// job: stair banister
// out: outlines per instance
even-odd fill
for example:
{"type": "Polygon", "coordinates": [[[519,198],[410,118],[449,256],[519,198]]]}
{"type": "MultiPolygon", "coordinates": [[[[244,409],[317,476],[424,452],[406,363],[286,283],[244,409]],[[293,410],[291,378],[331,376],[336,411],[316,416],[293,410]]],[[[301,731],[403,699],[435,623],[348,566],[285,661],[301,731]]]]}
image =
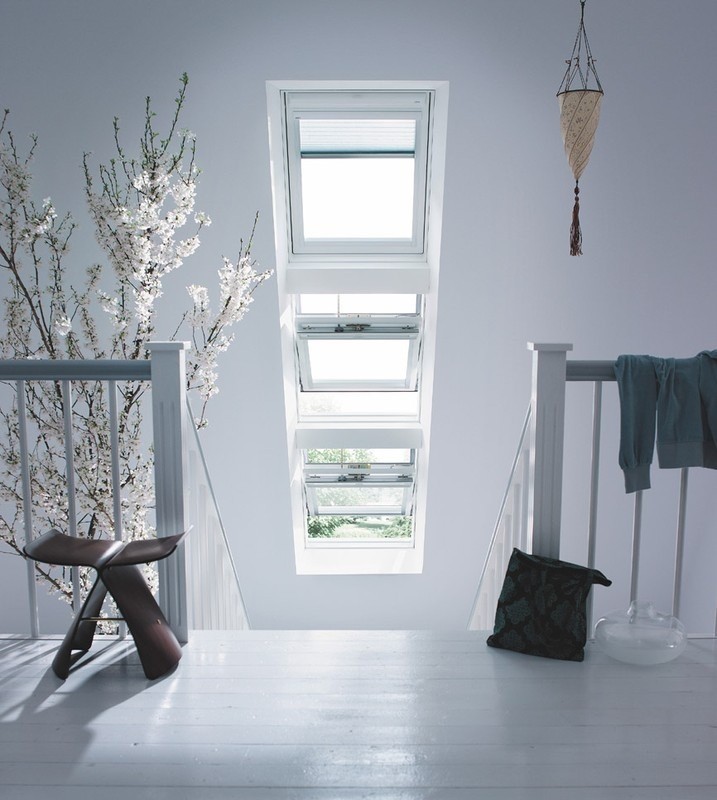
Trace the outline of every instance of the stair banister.
{"type": "Polygon", "coordinates": [[[530,465],[533,479],[530,483],[528,502],[528,547],[533,554],[559,559],[562,486],[566,369],[567,352],[572,351],[572,344],[562,343],[538,343],[529,342],[528,347],[533,353],[531,396],[530,465]]]}
{"type": "MultiPolygon", "coordinates": [[[[187,487],[186,483],[188,474],[186,433],[187,429],[186,378],[185,352],[190,346],[188,342],[153,342],[148,344],[151,360],[155,491],[156,495],[156,527],[158,537],[170,536],[188,529],[187,487]]],[[[160,605],[175,635],[182,644],[188,640],[188,619],[185,551],[183,542],[172,557],[159,563],[160,605]]]]}

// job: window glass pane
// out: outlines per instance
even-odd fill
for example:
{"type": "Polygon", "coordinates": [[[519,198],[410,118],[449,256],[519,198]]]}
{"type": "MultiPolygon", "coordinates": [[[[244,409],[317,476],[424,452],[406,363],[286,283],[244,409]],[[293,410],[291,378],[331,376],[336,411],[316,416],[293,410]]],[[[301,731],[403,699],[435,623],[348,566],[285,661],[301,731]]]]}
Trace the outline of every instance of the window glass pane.
{"type": "Polygon", "coordinates": [[[417,312],[417,294],[340,294],[339,299],[339,313],[346,314],[412,314],[417,312]]]}
{"type": "Polygon", "coordinates": [[[380,314],[414,314],[417,310],[417,295],[412,294],[300,294],[299,313],[306,314],[359,314],[363,315],[380,314]]]}
{"type": "Polygon", "coordinates": [[[391,540],[395,539],[410,540],[412,536],[412,518],[407,516],[364,516],[309,516],[307,522],[307,532],[309,539],[316,540],[353,540],[358,539],[391,540]]]}
{"type": "Polygon", "coordinates": [[[406,339],[391,340],[381,339],[364,340],[354,339],[312,339],[307,342],[311,375],[314,384],[324,381],[349,381],[353,382],[370,381],[405,381],[407,376],[410,341],[406,339]]]}
{"type": "Polygon", "coordinates": [[[303,418],[310,418],[339,416],[344,417],[383,416],[415,419],[418,415],[418,392],[299,392],[299,415],[303,418]]]}
{"type": "Polygon", "coordinates": [[[301,158],[303,226],[304,239],[412,239],[413,228],[414,158],[375,157],[355,158],[301,158]]]}
{"type": "Polygon", "coordinates": [[[373,448],[369,449],[357,448],[321,448],[306,450],[306,460],[308,464],[409,464],[413,461],[410,449],[384,448],[373,448]]]}
{"type": "Polygon", "coordinates": [[[403,508],[404,499],[406,490],[405,485],[395,486],[375,486],[358,483],[353,485],[340,485],[316,486],[312,487],[316,497],[316,503],[320,511],[338,507],[357,509],[368,506],[381,509],[383,513],[400,512],[403,508]]]}
{"type": "Polygon", "coordinates": [[[298,313],[303,314],[324,314],[335,315],[337,311],[339,295],[335,294],[299,294],[298,313]]]}

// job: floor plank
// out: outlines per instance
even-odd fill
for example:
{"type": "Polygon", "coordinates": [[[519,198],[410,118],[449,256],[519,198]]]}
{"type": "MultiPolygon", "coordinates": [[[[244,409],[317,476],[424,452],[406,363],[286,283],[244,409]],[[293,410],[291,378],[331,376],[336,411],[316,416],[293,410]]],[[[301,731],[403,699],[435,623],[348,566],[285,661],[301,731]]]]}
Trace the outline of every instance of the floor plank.
{"type": "Polygon", "coordinates": [[[714,800],[717,792],[717,651],[715,640],[691,640],[684,655],[670,664],[645,669],[611,661],[590,643],[582,664],[527,657],[487,648],[484,634],[472,632],[311,631],[193,633],[178,669],[159,681],[146,681],[130,641],[100,640],[90,660],[62,682],[49,670],[57,639],[0,638],[0,781],[2,800],[45,798],[51,786],[53,800],[61,800],[101,786],[103,797],[142,800],[217,798],[344,800],[367,797],[385,800],[491,800],[647,800],[714,800]]]}

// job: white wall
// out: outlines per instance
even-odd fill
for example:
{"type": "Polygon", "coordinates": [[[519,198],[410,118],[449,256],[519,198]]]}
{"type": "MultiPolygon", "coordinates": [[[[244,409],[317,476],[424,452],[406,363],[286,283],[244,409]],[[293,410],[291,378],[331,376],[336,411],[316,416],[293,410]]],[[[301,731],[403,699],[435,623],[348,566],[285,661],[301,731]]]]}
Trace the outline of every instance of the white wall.
{"type": "MultiPolygon", "coordinates": [[[[525,341],[572,341],[578,358],[615,358],[621,351],[687,356],[714,345],[715,159],[714,155],[717,4],[710,0],[594,0],[586,5],[588,32],[606,95],[595,150],[581,182],[584,257],[567,255],[573,185],[560,142],[556,94],[580,18],[578,0],[360,0],[201,0],[3,0],[0,30],[0,104],[11,108],[15,133],[38,131],[41,141],[36,173],[38,198],[51,195],[59,208],[72,207],[83,223],[80,163],[83,149],[109,156],[112,117],[117,113],[130,139],[137,138],[146,93],[166,116],[183,70],[191,76],[185,124],[197,133],[202,178],[199,205],[215,219],[198,254],[168,284],[166,301],[183,300],[183,285],[212,278],[220,254],[234,255],[238,235],[247,235],[255,209],[262,214],[254,252],[264,266],[272,265],[272,227],[264,84],[267,79],[434,79],[451,81],[441,285],[425,571],[422,576],[296,577],[293,569],[275,285],[264,286],[221,367],[221,393],[214,402],[204,443],[255,627],[463,627],[528,398],[530,363],[525,341]]],[[[86,226],[74,249],[74,270],[98,257],[86,226]]],[[[701,530],[714,530],[714,506],[707,503],[700,513],[701,530]]],[[[606,470],[617,476],[615,440],[605,445],[606,470]]]]}

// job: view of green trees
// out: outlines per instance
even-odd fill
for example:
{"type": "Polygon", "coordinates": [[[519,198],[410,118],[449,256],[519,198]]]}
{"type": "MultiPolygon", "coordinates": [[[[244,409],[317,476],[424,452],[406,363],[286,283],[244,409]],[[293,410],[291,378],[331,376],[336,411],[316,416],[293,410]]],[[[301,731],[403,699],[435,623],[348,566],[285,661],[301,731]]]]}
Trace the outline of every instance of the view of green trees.
{"type": "Polygon", "coordinates": [[[355,448],[351,449],[333,448],[335,449],[309,449],[307,452],[307,460],[309,464],[359,464],[370,463],[372,459],[372,451],[365,449],[359,449],[355,448]]]}
{"type": "Polygon", "coordinates": [[[370,517],[354,516],[350,517],[338,516],[322,516],[310,516],[307,520],[308,538],[360,539],[383,539],[410,538],[412,534],[412,518],[407,516],[376,516],[370,517]]]}
{"type": "MultiPolygon", "coordinates": [[[[355,539],[383,539],[410,538],[412,534],[412,520],[411,516],[393,515],[322,515],[307,517],[307,532],[309,538],[355,539]]],[[[400,502],[401,488],[363,486],[360,482],[352,486],[327,486],[320,489],[322,505],[352,505],[400,502]],[[361,495],[358,501],[350,496],[354,492],[361,495]]],[[[354,448],[352,449],[312,449],[307,451],[307,463],[312,464],[344,464],[368,468],[379,459],[373,450],[354,448]]]]}

